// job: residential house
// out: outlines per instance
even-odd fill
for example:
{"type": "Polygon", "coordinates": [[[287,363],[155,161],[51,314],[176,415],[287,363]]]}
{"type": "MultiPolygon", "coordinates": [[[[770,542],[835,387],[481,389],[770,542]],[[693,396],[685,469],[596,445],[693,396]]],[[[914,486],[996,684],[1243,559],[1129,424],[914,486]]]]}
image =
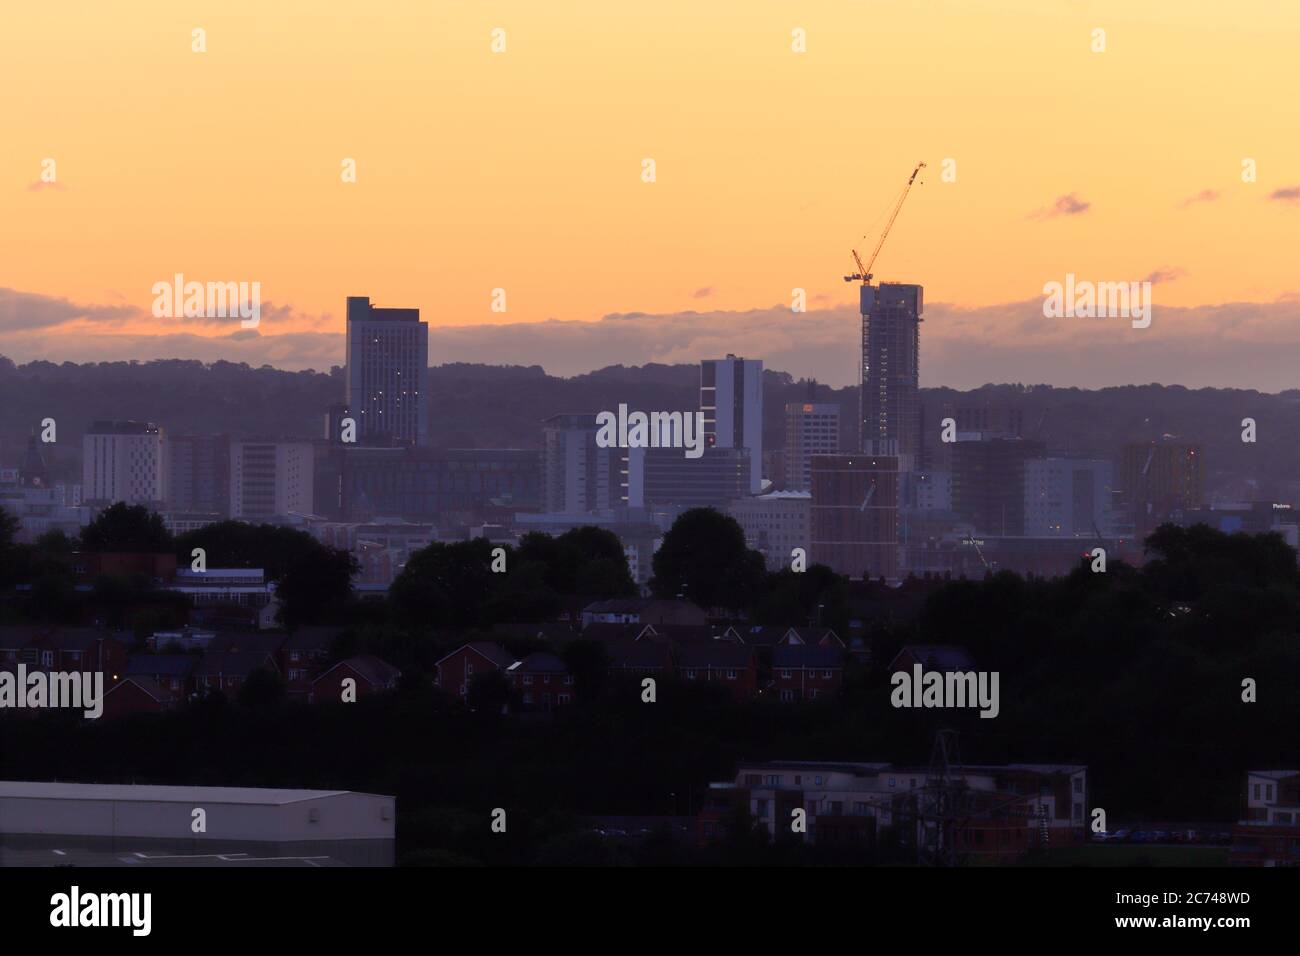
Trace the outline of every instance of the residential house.
{"type": "Polygon", "coordinates": [[[436,685],[444,691],[466,700],[473,678],[477,675],[494,671],[502,671],[515,662],[515,658],[496,642],[476,641],[463,645],[436,662],[437,674],[436,685]]]}
{"type": "Polygon", "coordinates": [[[375,694],[395,689],[401,674],[399,669],[373,655],[363,654],[341,661],[329,668],[312,680],[309,700],[315,703],[339,701],[344,700],[344,683],[350,680],[355,700],[375,694]]]}
{"type": "Polygon", "coordinates": [[[842,647],[799,644],[782,644],[772,649],[771,690],[782,702],[790,702],[817,699],[837,692],[842,684],[845,652],[842,647]]]}

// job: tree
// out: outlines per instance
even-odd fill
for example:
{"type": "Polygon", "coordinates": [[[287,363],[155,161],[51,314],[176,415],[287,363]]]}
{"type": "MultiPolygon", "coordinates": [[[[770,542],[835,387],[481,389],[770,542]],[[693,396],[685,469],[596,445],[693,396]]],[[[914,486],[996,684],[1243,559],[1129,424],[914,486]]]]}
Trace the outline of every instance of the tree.
{"type": "Polygon", "coordinates": [[[684,597],[703,607],[720,606],[735,609],[749,609],[760,595],[765,573],[765,563],[762,554],[747,547],[742,529],[735,519],[710,508],[695,508],[680,514],[666,535],[653,560],[654,577],[650,585],[652,592],[662,598],[684,597]]]}
{"type": "MultiPolygon", "coordinates": [[[[411,628],[447,627],[481,627],[491,624],[488,608],[498,577],[491,569],[493,546],[485,537],[469,541],[449,543],[435,542],[413,554],[390,587],[389,596],[400,623],[411,628]]],[[[507,548],[507,568],[511,556],[507,548]]]]}
{"type": "Polygon", "coordinates": [[[276,586],[276,597],[280,602],[279,619],[286,627],[293,628],[304,624],[337,623],[346,613],[353,596],[352,578],[358,572],[358,563],[350,552],[324,546],[314,542],[315,547],[298,557],[280,578],[276,586]]]}
{"type": "Polygon", "coordinates": [[[103,511],[81,531],[81,544],[85,551],[96,553],[132,553],[157,554],[173,551],[173,541],[160,516],[142,505],[128,505],[119,501],[103,511]]]}

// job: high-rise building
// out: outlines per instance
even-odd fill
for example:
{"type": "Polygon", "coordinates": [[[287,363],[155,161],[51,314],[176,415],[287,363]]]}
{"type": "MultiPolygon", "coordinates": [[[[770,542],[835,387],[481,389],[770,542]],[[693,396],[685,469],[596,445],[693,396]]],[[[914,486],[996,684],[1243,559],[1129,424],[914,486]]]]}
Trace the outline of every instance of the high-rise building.
{"type": "Polygon", "coordinates": [[[367,297],[348,297],[346,340],[347,361],[345,405],[357,423],[357,443],[365,445],[401,444],[424,445],[428,438],[428,325],[420,320],[418,309],[374,308],[367,297]]]}
{"type": "Polygon", "coordinates": [[[210,514],[226,516],[230,514],[230,437],[226,435],[179,435],[168,437],[166,443],[167,477],[167,501],[169,511],[175,513],[210,514]]]}
{"type": "Polygon", "coordinates": [[[544,511],[553,513],[574,514],[610,510],[622,504],[625,492],[622,472],[625,466],[626,450],[618,447],[599,448],[595,439],[599,431],[594,413],[565,413],[552,416],[543,421],[542,463],[542,498],[544,511]]]}
{"type": "Polygon", "coordinates": [[[803,548],[806,554],[810,549],[811,494],[806,491],[776,491],[763,495],[746,497],[732,502],[729,511],[744,531],[748,547],[763,553],[768,569],[775,572],[790,567],[794,548],[803,548]]]}
{"type": "Polygon", "coordinates": [[[923,309],[923,288],[917,284],[881,283],[878,287],[867,284],[861,285],[862,345],[861,439],[863,451],[869,455],[898,456],[903,471],[915,466],[920,450],[919,330],[923,309]]]}
{"type": "Polygon", "coordinates": [[[814,456],[812,460],[811,539],[810,559],[851,577],[861,576],[895,578],[898,571],[899,484],[899,461],[893,456],[838,455],[834,456],[814,456]]]}
{"type": "Polygon", "coordinates": [[[1109,535],[1111,531],[1112,465],[1110,461],[1073,458],[1050,457],[1024,461],[1024,536],[1052,536],[1096,537],[1109,535]]]}
{"type": "Polygon", "coordinates": [[[230,514],[232,518],[249,521],[262,521],[291,514],[311,514],[313,506],[314,446],[310,441],[282,441],[249,439],[233,441],[230,447],[230,514]]]}
{"type": "Polygon", "coordinates": [[[700,409],[703,414],[704,433],[708,444],[721,448],[746,448],[749,453],[749,492],[757,494],[761,489],[763,452],[762,431],[763,421],[762,360],[745,360],[729,353],[725,359],[701,361],[700,409]]]}
{"type": "Polygon", "coordinates": [[[960,440],[951,445],[952,467],[952,510],[959,518],[972,524],[979,531],[998,536],[1019,536],[1024,534],[1025,494],[1025,469],[1027,460],[1041,457],[1046,449],[1042,441],[996,438],[976,440],[960,440]]]}
{"type": "Polygon", "coordinates": [[[834,404],[809,403],[786,403],[785,410],[785,491],[808,491],[811,487],[811,458],[816,455],[833,455],[839,452],[840,405],[834,404]]]}
{"type": "Polygon", "coordinates": [[[83,499],[89,503],[106,504],[121,502],[132,505],[141,504],[160,509],[166,498],[166,472],[162,429],[153,422],[125,421],[95,421],[83,436],[83,499]]]}
{"type": "Polygon", "coordinates": [[[1157,442],[1130,442],[1123,446],[1120,472],[1122,477],[1121,494],[1133,523],[1134,533],[1143,538],[1167,519],[1173,511],[1200,508],[1204,502],[1202,449],[1198,444],[1168,439],[1157,442]]]}

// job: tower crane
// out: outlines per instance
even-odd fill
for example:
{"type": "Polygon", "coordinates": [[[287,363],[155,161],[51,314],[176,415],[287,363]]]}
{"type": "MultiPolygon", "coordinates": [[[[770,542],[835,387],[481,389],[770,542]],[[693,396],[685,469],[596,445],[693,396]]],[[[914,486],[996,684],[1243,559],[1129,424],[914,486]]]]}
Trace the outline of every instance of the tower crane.
{"type": "Polygon", "coordinates": [[[865,266],[856,249],[852,250],[852,255],[857,267],[857,272],[844,276],[844,281],[849,282],[860,280],[863,285],[868,285],[873,277],[871,270],[911,188],[919,173],[927,165],[921,161],[914,169],[899,197],[872,253],[865,266]]]}

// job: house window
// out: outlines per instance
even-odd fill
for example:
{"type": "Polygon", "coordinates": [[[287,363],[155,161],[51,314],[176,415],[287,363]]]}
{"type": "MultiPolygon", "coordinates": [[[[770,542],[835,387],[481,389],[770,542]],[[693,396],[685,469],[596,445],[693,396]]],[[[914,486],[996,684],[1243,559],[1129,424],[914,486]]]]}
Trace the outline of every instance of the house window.
{"type": "Polygon", "coordinates": [[[573,675],[566,675],[564,678],[564,685],[572,685],[574,681],[573,675]]]}
{"type": "Polygon", "coordinates": [[[823,783],[823,776],[815,776],[814,781],[816,786],[821,786],[823,783]]]}
{"type": "Polygon", "coordinates": [[[890,777],[888,780],[888,785],[890,788],[894,788],[896,784],[896,781],[894,777],[890,777]]]}
{"type": "Polygon", "coordinates": [[[1073,789],[1075,793],[1082,793],[1083,789],[1083,782],[1081,778],[1076,777],[1073,781],[1073,789]]]}
{"type": "Polygon", "coordinates": [[[831,679],[832,675],[832,671],[829,669],[823,670],[823,679],[831,679]]]}
{"type": "Polygon", "coordinates": [[[781,679],[788,679],[791,677],[791,673],[790,669],[783,668],[780,672],[781,679]]]}
{"type": "Polygon", "coordinates": [[[790,689],[782,689],[780,692],[780,700],[783,702],[792,702],[794,699],[794,691],[790,689]]]}
{"type": "Polygon", "coordinates": [[[41,662],[43,666],[48,668],[53,666],[53,658],[54,656],[52,651],[41,651],[41,662]]]}
{"type": "Polygon", "coordinates": [[[688,669],[686,672],[686,677],[688,680],[692,680],[696,679],[696,671],[693,669],[688,669]]]}
{"type": "Polygon", "coordinates": [[[524,675],[522,681],[524,685],[532,685],[533,681],[532,675],[524,675]]]}
{"type": "Polygon", "coordinates": [[[1271,784],[1266,785],[1265,796],[1266,801],[1272,802],[1274,798],[1274,786],[1271,784]]]}
{"type": "Polygon", "coordinates": [[[1259,800],[1261,796],[1261,785],[1255,783],[1253,793],[1253,799],[1259,800]]]}
{"type": "Polygon", "coordinates": [[[566,693],[559,693],[557,696],[557,701],[559,705],[564,705],[568,703],[570,699],[570,695],[566,693]]]}
{"type": "Polygon", "coordinates": [[[729,680],[736,680],[737,672],[733,669],[728,669],[726,672],[726,678],[729,680]]]}

